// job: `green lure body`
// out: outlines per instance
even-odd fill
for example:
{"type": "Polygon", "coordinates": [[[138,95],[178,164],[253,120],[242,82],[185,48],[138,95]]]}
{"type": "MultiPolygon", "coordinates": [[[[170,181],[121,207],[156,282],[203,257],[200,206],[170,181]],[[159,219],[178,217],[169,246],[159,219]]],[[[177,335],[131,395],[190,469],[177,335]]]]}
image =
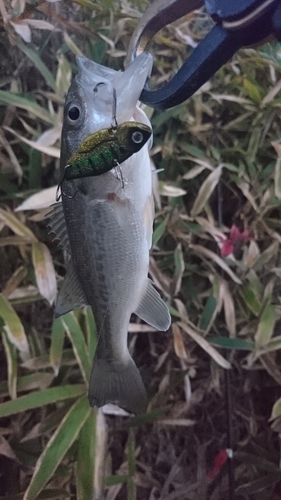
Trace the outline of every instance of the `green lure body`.
{"type": "Polygon", "coordinates": [[[151,136],[152,130],[145,124],[134,122],[125,122],[114,128],[102,129],[95,133],[89,135],[80,145],[77,151],[68,159],[64,172],[63,180],[70,180],[85,177],[100,175],[112,169],[126,160],[141,149],[151,136]]]}

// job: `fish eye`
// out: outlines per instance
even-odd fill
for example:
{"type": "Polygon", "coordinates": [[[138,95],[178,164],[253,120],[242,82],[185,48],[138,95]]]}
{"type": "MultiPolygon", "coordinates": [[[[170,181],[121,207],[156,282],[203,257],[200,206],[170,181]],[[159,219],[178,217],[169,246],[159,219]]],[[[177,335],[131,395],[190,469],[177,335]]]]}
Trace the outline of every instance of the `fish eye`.
{"type": "Polygon", "coordinates": [[[80,115],[80,110],[78,106],[74,105],[70,107],[68,111],[68,117],[70,121],[75,122],[79,119],[80,115]]]}
{"type": "Polygon", "coordinates": [[[138,131],[134,131],[132,135],[132,139],[135,144],[141,144],[139,143],[143,142],[143,136],[142,132],[138,131]]]}

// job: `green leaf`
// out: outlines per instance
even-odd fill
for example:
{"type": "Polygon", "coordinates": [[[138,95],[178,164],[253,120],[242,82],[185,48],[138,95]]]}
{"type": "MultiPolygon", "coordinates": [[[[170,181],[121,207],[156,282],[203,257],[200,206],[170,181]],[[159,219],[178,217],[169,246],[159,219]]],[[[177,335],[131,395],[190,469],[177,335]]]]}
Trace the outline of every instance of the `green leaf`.
{"type": "Polygon", "coordinates": [[[0,105],[1,101],[6,104],[11,105],[18,107],[27,111],[36,117],[37,117],[48,123],[54,124],[54,119],[48,111],[40,106],[32,100],[15,93],[0,90],[0,105]]]}
{"type": "Polygon", "coordinates": [[[58,55],[58,67],[56,77],[56,86],[57,92],[59,96],[64,97],[67,92],[70,85],[72,72],[71,67],[69,63],[63,54],[58,55]]]}
{"type": "Polygon", "coordinates": [[[87,347],[90,363],[92,363],[97,345],[97,333],[96,326],[93,314],[91,307],[86,307],[83,309],[83,313],[85,318],[85,325],[87,340],[87,347]]]}
{"type": "Polygon", "coordinates": [[[210,337],[208,339],[211,344],[216,346],[228,349],[239,350],[245,350],[252,351],[254,347],[254,343],[252,342],[237,338],[219,337],[210,337]]]}
{"type": "Polygon", "coordinates": [[[5,351],[7,361],[8,369],[8,384],[9,394],[12,400],[17,397],[17,361],[16,350],[12,343],[9,340],[7,334],[3,330],[2,335],[3,343],[5,351]]]}
{"type": "Polygon", "coordinates": [[[108,487],[117,485],[122,484],[126,484],[128,480],[128,476],[126,475],[110,475],[105,478],[105,485],[108,487]]]}
{"type": "Polygon", "coordinates": [[[62,357],[65,332],[64,326],[61,318],[53,320],[51,336],[50,357],[50,362],[53,368],[56,377],[58,375],[62,357]]]}
{"type": "Polygon", "coordinates": [[[55,91],[56,87],[54,77],[40,57],[39,54],[19,40],[18,39],[17,44],[19,48],[30,60],[41,74],[45,80],[48,85],[55,91]]]}
{"type": "Polygon", "coordinates": [[[145,414],[133,417],[127,420],[124,425],[126,427],[138,427],[148,423],[154,422],[159,420],[165,416],[165,410],[157,409],[149,412],[145,414]]]}
{"type": "Polygon", "coordinates": [[[91,368],[91,364],[88,353],[85,338],[83,333],[73,312],[71,312],[64,316],[62,320],[66,332],[73,345],[73,350],[77,361],[86,384],[88,384],[91,368]]]}
{"type": "Polygon", "coordinates": [[[39,494],[52,476],[63,459],[65,455],[71,446],[76,440],[81,429],[92,411],[87,400],[83,398],[77,401],[70,409],[64,417],[61,423],[47,444],[37,462],[35,468],[32,478],[27,490],[24,495],[23,500],[36,500],[39,494]]]}
{"type": "Polygon", "coordinates": [[[62,499],[63,500],[69,500],[69,492],[65,491],[66,490],[52,489],[46,489],[40,493],[37,498],[37,500],[52,500],[50,499],[58,500],[62,499]]]}
{"type": "Polygon", "coordinates": [[[252,312],[257,316],[260,314],[261,308],[261,303],[255,291],[251,285],[246,284],[243,287],[240,291],[240,293],[245,303],[252,312]]]}
{"type": "Polygon", "coordinates": [[[3,320],[5,324],[4,329],[7,335],[9,340],[18,350],[26,355],[29,353],[29,347],[26,335],[22,324],[17,314],[7,299],[0,293],[0,316],[3,320]]]}
{"type": "Polygon", "coordinates": [[[155,246],[161,238],[165,232],[167,224],[167,218],[159,224],[157,226],[153,232],[152,242],[155,246]]]}
{"type": "Polygon", "coordinates": [[[29,162],[28,183],[29,189],[39,189],[41,188],[42,176],[42,154],[41,152],[36,150],[37,149],[30,149],[29,152],[29,162]]]}
{"type": "Polygon", "coordinates": [[[206,163],[209,163],[209,159],[206,158],[206,153],[205,149],[204,151],[193,145],[194,144],[187,143],[184,141],[181,146],[182,146],[182,149],[186,151],[190,154],[196,158],[198,158],[206,161],[206,163]]]}
{"type": "MultiPolygon", "coordinates": [[[[32,391],[30,390],[41,389],[39,390],[45,389],[50,386],[54,378],[52,373],[45,372],[41,371],[20,377],[18,377],[17,382],[17,393],[21,392],[32,391]]],[[[0,393],[2,397],[8,395],[8,386],[7,381],[0,382],[0,393]]]]}
{"type": "Polygon", "coordinates": [[[20,397],[14,400],[5,402],[0,405],[0,418],[19,413],[28,410],[44,406],[48,404],[52,404],[68,399],[76,398],[84,394],[85,394],[85,386],[77,384],[78,385],[69,385],[58,387],[54,387],[50,388],[40,391],[36,392],[32,392],[26,395],[20,397]]]}
{"type": "Polygon", "coordinates": [[[199,329],[203,330],[203,331],[207,330],[209,324],[213,317],[217,304],[215,297],[211,296],[209,296],[206,302],[199,324],[199,329]]]}
{"type": "Polygon", "coordinates": [[[263,354],[281,349],[281,335],[274,337],[263,347],[259,347],[261,348],[257,349],[257,353],[258,355],[263,354]]]}
{"type": "Polygon", "coordinates": [[[255,335],[255,339],[256,347],[258,348],[262,347],[266,347],[271,338],[273,333],[276,320],[276,313],[274,307],[270,304],[266,304],[261,315],[257,331],[255,335]]]}
{"type": "Polygon", "coordinates": [[[92,410],[87,420],[80,431],[78,442],[78,452],[76,468],[76,474],[77,500],[86,500],[94,498],[94,476],[95,470],[96,440],[96,418],[97,414],[96,410],[92,410]]]}
{"type": "Polygon", "coordinates": [[[272,410],[270,419],[275,419],[281,416],[281,398],[279,398],[274,404],[272,410]]]}
{"type": "Polygon", "coordinates": [[[281,199],[281,156],[278,156],[275,166],[274,182],[274,186],[275,196],[279,199],[281,199]]]}
{"type": "Polygon", "coordinates": [[[185,270],[185,263],[181,244],[179,243],[176,248],[174,252],[174,257],[175,267],[173,281],[172,285],[173,289],[173,296],[177,296],[181,289],[182,281],[183,274],[185,270]]]}
{"type": "Polygon", "coordinates": [[[249,96],[254,102],[259,103],[261,102],[261,96],[260,91],[257,85],[248,79],[247,78],[243,78],[243,84],[248,93],[249,96]]]}

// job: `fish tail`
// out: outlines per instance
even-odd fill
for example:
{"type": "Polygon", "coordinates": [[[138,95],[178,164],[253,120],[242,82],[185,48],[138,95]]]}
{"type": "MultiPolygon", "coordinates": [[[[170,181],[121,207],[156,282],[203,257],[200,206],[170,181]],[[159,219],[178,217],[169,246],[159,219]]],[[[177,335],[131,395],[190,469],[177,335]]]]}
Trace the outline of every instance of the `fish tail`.
{"type": "Polygon", "coordinates": [[[95,357],[90,379],[89,394],[88,394],[90,405],[100,407],[108,403],[115,404],[135,414],[145,413],[147,408],[147,397],[145,388],[140,374],[134,362],[130,356],[124,363],[95,357]]]}

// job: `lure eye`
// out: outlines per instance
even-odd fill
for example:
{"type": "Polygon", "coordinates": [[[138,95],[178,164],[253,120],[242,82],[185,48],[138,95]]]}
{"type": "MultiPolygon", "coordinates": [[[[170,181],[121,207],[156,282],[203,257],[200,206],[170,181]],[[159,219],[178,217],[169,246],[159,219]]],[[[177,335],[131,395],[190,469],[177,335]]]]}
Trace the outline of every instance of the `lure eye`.
{"type": "Polygon", "coordinates": [[[80,115],[80,109],[75,105],[74,105],[70,107],[68,111],[68,117],[70,121],[75,122],[79,119],[80,115]]]}
{"type": "Polygon", "coordinates": [[[132,135],[132,139],[135,144],[139,144],[143,142],[143,134],[139,131],[134,131],[132,135]]]}

